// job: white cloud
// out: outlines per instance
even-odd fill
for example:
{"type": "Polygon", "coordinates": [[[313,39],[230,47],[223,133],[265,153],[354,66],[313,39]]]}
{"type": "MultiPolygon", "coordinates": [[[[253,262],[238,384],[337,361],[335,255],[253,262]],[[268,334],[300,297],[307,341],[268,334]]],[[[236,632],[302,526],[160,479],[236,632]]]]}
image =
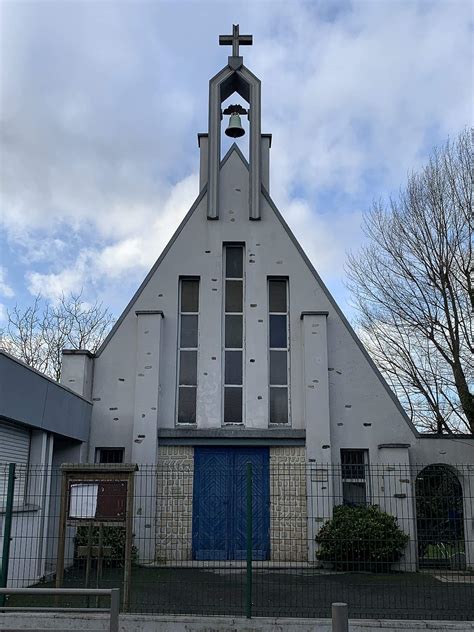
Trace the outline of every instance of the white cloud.
{"type": "Polygon", "coordinates": [[[90,265],[93,258],[93,253],[89,250],[83,250],[79,255],[73,266],[62,269],[60,272],[47,274],[36,272],[31,272],[27,273],[28,289],[32,295],[40,295],[45,298],[49,299],[53,302],[57,302],[63,294],[81,291],[90,274],[90,265]]]}
{"type": "Polygon", "coordinates": [[[6,277],[7,279],[7,272],[5,267],[0,266],[0,295],[5,297],[10,298],[14,296],[14,292],[11,286],[7,282],[6,277]]]}
{"type": "Polygon", "coordinates": [[[285,215],[290,227],[318,272],[324,278],[339,279],[343,277],[346,252],[349,248],[355,249],[362,243],[363,237],[361,227],[362,216],[360,212],[341,212],[336,215],[313,213],[307,203],[302,200],[289,201],[285,208],[285,215]]]}
{"type": "Polygon", "coordinates": [[[148,216],[148,211],[137,221],[131,236],[117,241],[100,249],[85,249],[66,267],[57,272],[43,273],[33,272],[28,274],[28,289],[32,295],[39,293],[44,297],[56,302],[64,294],[81,291],[86,285],[100,287],[104,282],[120,280],[131,271],[145,271],[154,263],[180,222],[196,196],[198,181],[198,174],[194,174],[177,183],[171,190],[160,214],[156,213],[156,220],[149,225],[142,218],[148,216]]]}
{"type": "Polygon", "coordinates": [[[403,183],[407,172],[423,163],[431,146],[458,132],[470,119],[470,19],[469,2],[392,2],[277,3],[259,2],[185,3],[186,22],[181,3],[14,3],[1,5],[1,54],[9,62],[0,66],[1,104],[0,136],[1,150],[2,223],[9,243],[19,254],[17,264],[25,268],[28,290],[56,299],[61,293],[86,287],[94,292],[152,264],[197,194],[196,167],[199,161],[195,132],[206,131],[208,79],[225,63],[228,52],[217,46],[217,36],[239,20],[242,31],[254,33],[254,46],[242,50],[246,64],[262,79],[263,131],[274,133],[271,154],[271,195],[321,273],[332,279],[341,277],[345,249],[356,248],[362,239],[359,227],[361,210],[370,205],[370,198],[383,196],[403,183]]]}

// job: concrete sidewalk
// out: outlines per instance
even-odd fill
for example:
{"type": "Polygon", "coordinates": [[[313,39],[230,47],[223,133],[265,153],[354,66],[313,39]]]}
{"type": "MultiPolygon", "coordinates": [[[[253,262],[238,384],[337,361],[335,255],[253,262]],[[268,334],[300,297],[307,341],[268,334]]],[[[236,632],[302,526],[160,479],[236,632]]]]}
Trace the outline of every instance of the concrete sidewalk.
{"type": "MultiPolygon", "coordinates": [[[[329,619],[274,618],[254,618],[250,619],[229,617],[204,617],[137,615],[120,615],[120,632],[292,632],[331,632],[331,623],[329,619]]],[[[96,614],[84,615],[75,615],[42,613],[38,612],[34,613],[0,614],[0,632],[19,632],[25,629],[29,631],[43,629],[51,630],[51,632],[70,632],[74,630],[107,632],[108,624],[104,616],[96,614]]],[[[376,619],[366,620],[350,620],[349,632],[418,632],[430,630],[440,632],[474,632],[474,622],[429,621],[425,620],[380,620],[376,619]]]]}

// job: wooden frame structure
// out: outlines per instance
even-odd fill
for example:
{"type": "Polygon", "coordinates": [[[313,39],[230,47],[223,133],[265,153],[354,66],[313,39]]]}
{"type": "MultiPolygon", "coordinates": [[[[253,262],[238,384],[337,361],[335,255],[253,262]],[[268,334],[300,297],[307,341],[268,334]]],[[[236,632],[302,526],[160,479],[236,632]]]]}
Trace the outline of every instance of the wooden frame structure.
{"type": "MultiPolygon", "coordinates": [[[[57,555],[56,588],[61,588],[64,577],[66,530],[68,526],[89,526],[91,531],[93,526],[99,526],[101,534],[103,527],[120,526],[124,527],[126,532],[125,545],[123,591],[123,610],[128,612],[130,604],[130,585],[132,556],[134,484],[134,473],[139,470],[137,464],[63,464],[61,468],[62,476],[59,533],[57,555]],[[91,516],[86,511],[84,515],[71,515],[72,488],[76,485],[95,485],[104,489],[108,486],[119,483],[125,491],[120,500],[125,500],[123,511],[117,511],[115,515],[111,509],[103,515],[96,515],[96,508],[91,516]]],[[[89,542],[88,565],[91,556],[89,542]]]]}

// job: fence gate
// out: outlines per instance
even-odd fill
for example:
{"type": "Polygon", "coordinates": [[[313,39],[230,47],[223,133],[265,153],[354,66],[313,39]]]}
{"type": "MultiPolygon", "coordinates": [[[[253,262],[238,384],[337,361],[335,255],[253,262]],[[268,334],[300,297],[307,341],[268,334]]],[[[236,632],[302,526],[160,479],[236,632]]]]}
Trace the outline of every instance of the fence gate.
{"type": "Polygon", "coordinates": [[[415,484],[419,562],[421,567],[448,567],[456,569],[465,567],[466,562],[463,519],[463,497],[462,488],[458,478],[451,468],[443,465],[429,465],[418,474],[415,484]]]}
{"type": "Polygon", "coordinates": [[[243,560],[246,556],[246,464],[251,463],[253,467],[253,560],[267,560],[270,554],[269,479],[269,448],[218,448],[204,447],[195,449],[193,501],[193,558],[197,560],[243,560]]]}

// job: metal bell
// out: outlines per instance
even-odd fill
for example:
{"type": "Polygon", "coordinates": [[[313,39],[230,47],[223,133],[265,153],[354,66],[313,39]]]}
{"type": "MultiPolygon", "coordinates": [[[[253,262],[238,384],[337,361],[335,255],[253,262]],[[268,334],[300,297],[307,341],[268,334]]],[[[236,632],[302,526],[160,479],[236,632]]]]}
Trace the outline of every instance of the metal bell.
{"type": "Polygon", "coordinates": [[[230,117],[228,126],[225,132],[226,135],[233,138],[239,138],[245,134],[245,129],[242,127],[240,115],[234,112],[230,117]]]}

